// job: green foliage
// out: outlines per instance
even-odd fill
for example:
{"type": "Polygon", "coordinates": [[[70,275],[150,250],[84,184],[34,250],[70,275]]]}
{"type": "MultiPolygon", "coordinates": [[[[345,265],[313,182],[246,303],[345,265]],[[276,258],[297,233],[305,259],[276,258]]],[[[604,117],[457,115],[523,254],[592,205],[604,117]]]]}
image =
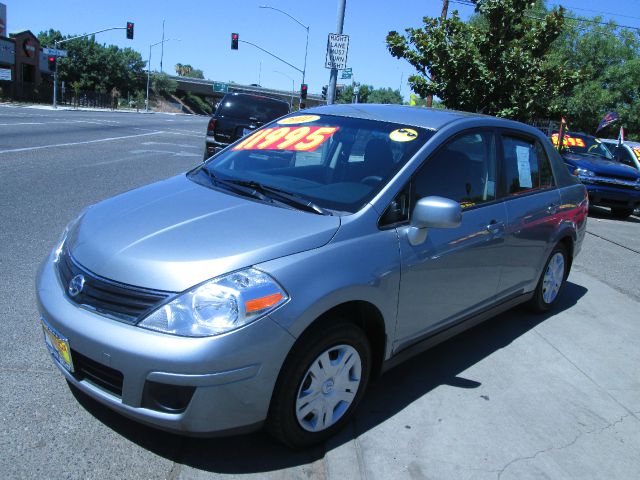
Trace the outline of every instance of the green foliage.
{"type": "Polygon", "coordinates": [[[177,75],[186,77],[203,79],[205,78],[202,69],[195,69],[190,65],[184,65],[179,63],[174,66],[177,75]]]}
{"type": "Polygon", "coordinates": [[[419,72],[408,79],[413,91],[423,97],[437,95],[448,108],[479,112],[522,120],[559,113],[561,106],[556,102],[580,79],[576,71],[555,68],[547,60],[552,42],[561,34],[564,22],[564,9],[561,7],[547,14],[540,20],[535,18],[541,3],[533,0],[476,0],[476,13],[483,18],[463,23],[455,10],[449,19],[423,17],[423,28],[407,28],[406,36],[393,31],[387,35],[387,47],[393,56],[406,59],[419,72]]]}
{"type": "Polygon", "coordinates": [[[394,90],[390,88],[378,88],[380,89],[375,89],[369,94],[368,99],[368,103],[391,104],[402,104],[402,97],[399,90],[394,90]]]}
{"type": "MultiPolygon", "coordinates": [[[[121,92],[133,91],[144,86],[144,71],[145,63],[139,53],[129,48],[121,49],[116,46],[95,43],[93,36],[69,41],[58,47],[68,51],[68,57],[58,58],[58,78],[69,84],[79,82],[80,90],[89,90],[105,92],[110,92],[114,88],[121,92]]],[[[63,36],[59,31],[51,29],[46,32],[39,32],[38,37],[43,47],[53,47],[56,40],[72,37],[76,35],[63,36]]]]}
{"type": "Polygon", "coordinates": [[[206,101],[202,98],[195,94],[189,92],[185,94],[182,98],[183,102],[187,104],[190,107],[197,113],[201,113],[209,115],[212,113],[212,108],[211,104],[206,101]]]}
{"type": "Polygon", "coordinates": [[[163,73],[154,73],[152,77],[151,81],[153,92],[157,95],[163,95],[170,94],[175,92],[177,88],[177,81],[170,78],[167,74],[163,73]]]}
{"type": "MultiPolygon", "coordinates": [[[[372,103],[395,104],[402,104],[402,97],[398,90],[393,90],[390,88],[381,88],[375,89],[373,86],[364,84],[356,83],[358,90],[358,103],[372,103]]],[[[340,103],[344,104],[353,102],[354,98],[354,85],[346,85],[336,99],[336,103],[340,103]]]]}
{"type": "MultiPolygon", "coordinates": [[[[593,134],[601,120],[607,112],[614,111],[619,112],[622,123],[630,134],[636,136],[640,135],[640,39],[637,34],[628,30],[616,28],[612,23],[605,25],[569,21],[561,37],[555,42],[549,63],[555,68],[571,68],[581,71],[582,81],[575,86],[570,94],[558,99],[571,128],[593,134]]],[[[601,134],[616,137],[620,123],[615,123],[601,134]]],[[[594,21],[603,21],[595,17],[594,21]]]]}

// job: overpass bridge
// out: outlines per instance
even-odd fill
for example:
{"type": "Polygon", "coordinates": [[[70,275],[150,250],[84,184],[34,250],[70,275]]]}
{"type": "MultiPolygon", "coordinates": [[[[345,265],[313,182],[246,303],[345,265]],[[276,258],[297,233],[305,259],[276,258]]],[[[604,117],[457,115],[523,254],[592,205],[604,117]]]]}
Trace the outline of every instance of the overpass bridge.
{"type": "MultiPolygon", "coordinates": [[[[246,85],[187,77],[179,76],[168,76],[177,82],[177,90],[191,93],[207,97],[215,104],[224,96],[225,92],[214,91],[214,84],[226,84],[229,93],[245,93],[263,95],[283,100],[289,102],[292,100],[292,91],[286,90],[271,89],[253,85],[246,85]]],[[[322,105],[326,104],[326,101],[322,99],[321,95],[315,94],[308,94],[306,101],[307,107],[322,105]]],[[[293,105],[298,106],[298,101],[299,91],[293,92],[293,105]]]]}

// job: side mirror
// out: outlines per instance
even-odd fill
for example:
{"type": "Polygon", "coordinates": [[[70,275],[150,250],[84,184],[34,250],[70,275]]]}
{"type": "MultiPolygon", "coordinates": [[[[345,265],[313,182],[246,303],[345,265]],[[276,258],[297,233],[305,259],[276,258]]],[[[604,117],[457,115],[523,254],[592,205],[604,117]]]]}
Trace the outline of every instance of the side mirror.
{"type": "Polygon", "coordinates": [[[410,244],[415,246],[425,242],[427,235],[427,228],[454,228],[460,225],[462,218],[461,216],[462,212],[460,204],[458,202],[442,197],[432,196],[422,198],[418,201],[413,211],[411,218],[411,225],[407,233],[410,244]]]}

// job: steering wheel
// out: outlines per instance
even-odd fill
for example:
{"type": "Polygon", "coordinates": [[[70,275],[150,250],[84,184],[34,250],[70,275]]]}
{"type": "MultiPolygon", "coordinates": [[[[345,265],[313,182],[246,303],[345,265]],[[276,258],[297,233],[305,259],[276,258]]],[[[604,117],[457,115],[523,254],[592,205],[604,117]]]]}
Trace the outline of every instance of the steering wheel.
{"type": "Polygon", "coordinates": [[[367,185],[374,186],[378,184],[378,183],[382,181],[382,177],[380,176],[367,176],[360,180],[360,183],[366,184],[367,185]]]}

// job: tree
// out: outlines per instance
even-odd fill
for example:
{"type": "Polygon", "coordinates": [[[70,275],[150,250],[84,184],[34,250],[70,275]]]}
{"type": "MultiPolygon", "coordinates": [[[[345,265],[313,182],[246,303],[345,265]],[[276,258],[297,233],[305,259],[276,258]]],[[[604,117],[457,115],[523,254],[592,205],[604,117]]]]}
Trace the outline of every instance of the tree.
{"type": "MultiPolygon", "coordinates": [[[[354,99],[354,85],[348,85],[343,87],[340,94],[337,99],[335,103],[343,104],[352,103],[354,99]]],[[[364,85],[359,83],[355,83],[358,88],[358,103],[367,103],[369,94],[374,88],[370,85],[364,85]]]]}
{"type": "MultiPolygon", "coordinates": [[[[556,103],[560,104],[572,130],[594,133],[600,121],[607,112],[614,111],[620,114],[621,122],[632,135],[640,135],[640,39],[637,34],[625,29],[618,28],[611,22],[604,25],[593,22],[602,22],[601,18],[597,17],[588,21],[569,21],[561,36],[553,45],[553,53],[548,63],[554,68],[561,68],[565,65],[581,72],[582,79],[569,93],[557,99],[556,103]]],[[[609,136],[616,136],[620,122],[610,127],[609,136]]]]}
{"type": "Polygon", "coordinates": [[[372,90],[369,95],[367,101],[369,103],[392,104],[402,104],[402,97],[399,90],[394,90],[390,88],[380,88],[372,90]]]}
{"type": "Polygon", "coordinates": [[[547,60],[552,42],[560,35],[564,21],[564,10],[561,6],[540,19],[536,16],[538,6],[534,0],[474,0],[476,12],[481,18],[469,23],[463,23],[455,10],[449,19],[423,17],[423,28],[406,28],[406,37],[392,30],[387,37],[387,47],[394,57],[407,59],[419,72],[408,79],[412,90],[421,96],[437,95],[448,108],[479,112],[522,120],[558,113],[561,107],[555,102],[576,83],[579,77],[577,72],[564,68],[553,68],[547,60]]]}
{"type": "Polygon", "coordinates": [[[155,73],[152,78],[152,89],[156,95],[161,95],[170,94],[175,92],[177,88],[177,81],[170,78],[167,74],[163,73],[155,73]]]}
{"type": "MultiPolygon", "coordinates": [[[[144,86],[144,71],[145,63],[139,53],[129,48],[122,49],[113,45],[108,46],[96,43],[93,37],[86,37],[65,42],[61,47],[68,51],[68,57],[58,57],[58,78],[70,84],[76,82],[82,90],[90,90],[107,92],[115,88],[121,92],[128,92],[137,90],[144,86]]],[[[54,47],[56,41],[68,38],[76,35],[64,36],[58,31],[50,29],[46,32],[39,32],[38,37],[43,47],[54,47]]]]}

